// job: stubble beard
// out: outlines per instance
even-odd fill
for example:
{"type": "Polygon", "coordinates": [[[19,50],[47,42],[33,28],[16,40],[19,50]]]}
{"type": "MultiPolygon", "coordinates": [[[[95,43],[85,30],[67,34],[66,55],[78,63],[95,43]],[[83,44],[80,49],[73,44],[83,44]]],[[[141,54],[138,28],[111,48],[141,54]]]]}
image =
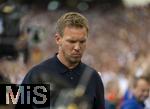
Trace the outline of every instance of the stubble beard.
{"type": "Polygon", "coordinates": [[[74,65],[72,64],[76,64],[80,63],[81,59],[82,58],[76,58],[69,56],[65,56],[66,60],[71,64],[74,65]]]}

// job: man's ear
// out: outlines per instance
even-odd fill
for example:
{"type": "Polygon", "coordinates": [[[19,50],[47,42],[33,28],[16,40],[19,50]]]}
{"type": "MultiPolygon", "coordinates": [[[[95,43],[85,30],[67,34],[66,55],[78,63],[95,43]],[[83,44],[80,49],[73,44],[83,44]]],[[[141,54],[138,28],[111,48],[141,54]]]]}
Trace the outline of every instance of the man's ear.
{"type": "Polygon", "coordinates": [[[55,36],[55,38],[56,44],[60,45],[62,40],[62,36],[61,38],[60,34],[56,33],[55,36]]]}

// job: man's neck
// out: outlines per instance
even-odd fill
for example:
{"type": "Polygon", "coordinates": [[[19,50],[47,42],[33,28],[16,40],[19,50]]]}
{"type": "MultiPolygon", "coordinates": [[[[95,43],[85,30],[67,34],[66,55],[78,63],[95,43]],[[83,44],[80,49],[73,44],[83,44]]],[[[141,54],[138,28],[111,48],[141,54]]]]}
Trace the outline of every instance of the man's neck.
{"type": "Polygon", "coordinates": [[[61,63],[65,65],[68,69],[72,69],[76,67],[79,63],[75,63],[75,64],[67,62],[63,57],[64,56],[60,56],[62,55],[58,53],[57,56],[57,57],[61,63]]]}

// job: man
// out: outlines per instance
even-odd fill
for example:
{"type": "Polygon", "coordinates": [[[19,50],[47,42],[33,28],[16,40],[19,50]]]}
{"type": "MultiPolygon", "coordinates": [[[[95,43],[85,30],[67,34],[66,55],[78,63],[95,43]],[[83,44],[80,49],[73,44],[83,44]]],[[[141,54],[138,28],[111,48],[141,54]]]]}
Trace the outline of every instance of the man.
{"type": "MultiPolygon", "coordinates": [[[[88,20],[82,15],[78,13],[74,12],[69,12],[60,17],[60,18],[57,22],[56,32],[55,37],[56,44],[58,45],[58,52],[55,56],[51,58],[32,68],[26,76],[23,81],[23,84],[29,84],[50,83],[50,87],[52,88],[56,87],[60,90],[59,88],[73,88],[75,91],[80,85],[84,87],[82,91],[86,93],[82,94],[87,98],[86,100],[92,105],[91,109],[104,109],[104,89],[102,81],[97,71],[85,64],[81,62],[81,59],[86,47],[86,43],[87,41],[89,28],[88,25],[88,20]]],[[[52,90],[50,98],[50,105],[54,107],[57,101],[58,95],[55,93],[59,90],[52,90]]],[[[65,93],[61,96],[68,94],[69,93],[65,93]]],[[[77,92],[81,93],[81,89],[80,91],[78,90],[77,92]]],[[[63,99],[62,102],[65,100],[67,99],[63,99]]]]}
{"type": "Polygon", "coordinates": [[[149,80],[147,76],[143,76],[136,78],[133,83],[132,98],[129,99],[123,102],[121,106],[121,109],[143,109],[145,108],[144,101],[148,98],[149,94],[150,88],[149,80]]]}

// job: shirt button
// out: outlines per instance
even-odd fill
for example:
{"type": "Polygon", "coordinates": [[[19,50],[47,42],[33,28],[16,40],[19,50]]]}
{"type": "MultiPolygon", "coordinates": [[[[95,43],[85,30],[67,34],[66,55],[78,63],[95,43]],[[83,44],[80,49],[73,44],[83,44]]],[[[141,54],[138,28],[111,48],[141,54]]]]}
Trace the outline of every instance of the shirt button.
{"type": "Polygon", "coordinates": [[[73,78],[75,77],[70,77],[71,80],[75,79],[73,78]]]}

